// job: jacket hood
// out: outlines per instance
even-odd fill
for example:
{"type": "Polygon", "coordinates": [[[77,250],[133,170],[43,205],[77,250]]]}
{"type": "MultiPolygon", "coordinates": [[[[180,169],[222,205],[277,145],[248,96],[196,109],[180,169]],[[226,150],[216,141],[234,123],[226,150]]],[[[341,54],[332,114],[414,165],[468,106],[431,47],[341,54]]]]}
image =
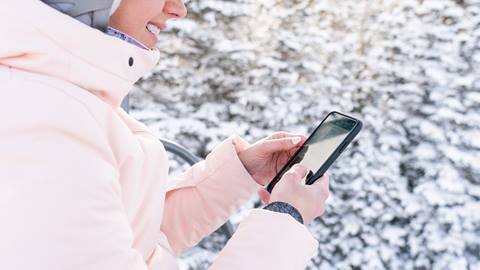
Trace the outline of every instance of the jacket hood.
{"type": "Polygon", "coordinates": [[[37,0],[4,0],[0,6],[0,35],[4,37],[0,43],[0,64],[61,79],[72,83],[94,94],[113,106],[118,107],[133,85],[140,77],[155,66],[159,58],[159,50],[145,50],[85,25],[37,0]]]}

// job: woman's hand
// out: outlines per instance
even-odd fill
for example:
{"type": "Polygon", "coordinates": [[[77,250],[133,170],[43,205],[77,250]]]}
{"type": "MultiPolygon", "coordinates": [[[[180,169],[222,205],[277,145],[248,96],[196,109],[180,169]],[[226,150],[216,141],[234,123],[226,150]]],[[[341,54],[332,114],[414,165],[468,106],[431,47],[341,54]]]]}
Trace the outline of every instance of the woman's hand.
{"type": "Polygon", "coordinates": [[[266,203],[278,201],[284,202],[290,204],[298,210],[302,216],[305,225],[308,225],[315,218],[322,215],[325,210],[325,202],[329,195],[329,178],[326,174],[317,180],[311,185],[305,185],[303,181],[307,174],[307,170],[302,164],[295,164],[290,170],[285,173],[281,179],[275,186],[269,198],[268,197],[268,192],[265,190],[262,199],[266,203]]]}
{"type": "Polygon", "coordinates": [[[282,132],[277,132],[259,141],[252,145],[244,151],[239,152],[238,156],[245,167],[254,180],[259,184],[263,186],[273,179],[277,173],[287,162],[290,158],[306,140],[306,136],[282,132]]]}

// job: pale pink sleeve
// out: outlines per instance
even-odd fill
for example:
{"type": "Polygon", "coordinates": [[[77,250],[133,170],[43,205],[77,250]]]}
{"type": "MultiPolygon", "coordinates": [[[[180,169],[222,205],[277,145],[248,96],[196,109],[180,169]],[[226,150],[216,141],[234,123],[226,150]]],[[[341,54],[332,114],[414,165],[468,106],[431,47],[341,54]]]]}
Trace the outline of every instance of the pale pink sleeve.
{"type": "Polygon", "coordinates": [[[241,223],[233,236],[215,260],[209,270],[221,270],[225,269],[232,270],[257,269],[294,270],[305,269],[306,265],[314,255],[318,246],[318,241],[312,236],[307,227],[301,224],[288,214],[275,212],[262,209],[252,209],[249,214],[241,223]]]}
{"type": "MultiPolygon", "coordinates": [[[[237,153],[249,145],[238,136],[231,136],[212,151],[205,160],[195,165],[183,174],[169,182],[166,198],[162,231],[166,234],[174,253],[178,254],[183,250],[194,245],[205,236],[215,230],[222,224],[260,187],[250,176],[239,159],[237,153]]],[[[243,221],[211,267],[216,270],[255,269],[303,269],[315,253],[318,243],[309,232],[306,226],[299,223],[289,215],[261,209],[253,209],[243,221]]]]}
{"type": "Polygon", "coordinates": [[[195,245],[204,237],[218,228],[243,204],[251,197],[260,186],[253,179],[246,170],[238,157],[237,152],[248,146],[247,142],[235,135],[230,137],[217,146],[203,161],[196,164],[184,173],[169,181],[165,202],[164,215],[161,230],[165,233],[174,252],[178,254],[185,249],[195,245]]]}

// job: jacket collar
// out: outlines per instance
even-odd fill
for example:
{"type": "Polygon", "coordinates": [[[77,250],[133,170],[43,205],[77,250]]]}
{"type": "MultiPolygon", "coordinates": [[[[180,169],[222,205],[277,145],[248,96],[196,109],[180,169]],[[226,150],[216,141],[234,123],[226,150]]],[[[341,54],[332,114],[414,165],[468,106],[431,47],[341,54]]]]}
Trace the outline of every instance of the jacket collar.
{"type": "Polygon", "coordinates": [[[39,0],[8,0],[0,6],[0,35],[4,37],[0,45],[0,64],[46,75],[68,81],[96,95],[114,107],[118,107],[133,85],[140,77],[155,66],[159,58],[159,51],[142,49],[119,39],[87,26],[51,8],[39,0]]]}

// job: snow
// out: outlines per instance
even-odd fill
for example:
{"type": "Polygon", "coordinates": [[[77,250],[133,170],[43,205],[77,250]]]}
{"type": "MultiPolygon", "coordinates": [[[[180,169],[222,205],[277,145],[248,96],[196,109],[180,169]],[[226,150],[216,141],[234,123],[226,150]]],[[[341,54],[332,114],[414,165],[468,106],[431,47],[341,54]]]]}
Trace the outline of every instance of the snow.
{"type": "MultiPolygon", "coordinates": [[[[132,115],[147,124],[157,136],[175,140],[203,157],[222,140],[235,133],[252,142],[279,130],[308,134],[330,110],[339,110],[356,115],[364,121],[364,128],[353,145],[349,146],[330,170],[332,197],[328,200],[326,213],[308,228],[320,242],[319,248],[306,269],[480,269],[480,0],[398,0],[288,1],[271,0],[253,1],[189,0],[187,4],[189,15],[187,20],[178,20],[171,23],[158,44],[163,56],[157,67],[137,84],[131,95],[132,115]]],[[[221,235],[215,233],[181,256],[181,269],[206,269],[227,241],[221,235]]],[[[252,208],[261,206],[256,195],[230,219],[235,227],[252,208]]]]}

